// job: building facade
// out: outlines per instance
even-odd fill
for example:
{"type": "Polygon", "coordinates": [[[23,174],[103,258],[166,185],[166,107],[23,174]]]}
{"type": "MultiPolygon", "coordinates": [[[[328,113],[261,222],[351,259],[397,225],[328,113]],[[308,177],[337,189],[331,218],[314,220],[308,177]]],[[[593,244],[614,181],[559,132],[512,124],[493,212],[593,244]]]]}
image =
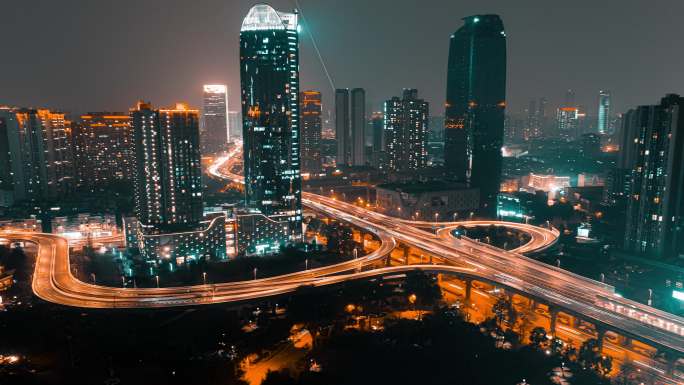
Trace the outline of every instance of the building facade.
{"type": "Polygon", "coordinates": [[[366,165],[365,142],[365,128],[366,124],[365,107],[365,90],[362,88],[355,88],[351,90],[351,110],[350,121],[351,125],[350,130],[351,136],[350,140],[351,146],[351,164],[354,166],[362,166],[366,165]]]}
{"type": "Polygon", "coordinates": [[[336,89],[335,94],[335,136],[337,147],[337,152],[336,161],[337,165],[351,165],[351,135],[350,110],[349,89],[336,89]]]}
{"type": "Polygon", "coordinates": [[[447,95],[445,115],[445,135],[444,160],[447,171],[458,180],[467,181],[471,186],[480,190],[481,213],[494,218],[496,209],[496,198],[500,183],[502,164],[501,148],[503,144],[503,137],[506,88],[506,37],[502,21],[497,15],[475,15],[464,18],[464,25],[451,36],[450,42],[447,81],[447,95]]]}
{"type": "Polygon", "coordinates": [[[73,187],[74,175],[70,142],[68,135],[70,128],[70,122],[66,120],[63,113],[42,109],[0,108],[0,205],[9,206],[20,201],[44,202],[61,198],[67,195],[73,187]]]}
{"type": "Polygon", "coordinates": [[[620,163],[629,170],[626,220],[625,249],[653,257],[672,258],[684,254],[684,166],[684,99],[678,95],[666,95],[658,105],[641,106],[626,113],[623,128],[622,159],[620,163]]]}
{"type": "Polygon", "coordinates": [[[560,138],[566,141],[572,141],[578,138],[580,122],[579,123],[580,116],[578,108],[574,107],[561,107],[557,109],[557,131],[560,138]]]}
{"type": "Polygon", "coordinates": [[[97,112],[80,115],[80,121],[74,124],[72,134],[77,179],[80,186],[92,187],[105,185],[114,181],[132,181],[134,164],[132,133],[130,122],[130,116],[123,113],[97,112]]]}
{"type": "Polygon", "coordinates": [[[427,148],[429,129],[429,103],[418,98],[416,89],[404,89],[402,98],[394,97],[384,102],[384,118],[385,148],[387,155],[387,164],[389,172],[397,172],[414,171],[427,166],[427,148]]]}
{"type": "Polygon", "coordinates": [[[470,213],[479,209],[479,193],[476,189],[468,188],[461,184],[438,181],[417,183],[413,182],[405,183],[390,183],[377,186],[376,191],[376,204],[379,211],[392,216],[405,219],[429,221],[447,221],[470,218],[470,213]]]}
{"type": "Polygon", "coordinates": [[[612,134],[611,123],[612,119],[611,114],[611,96],[610,91],[602,90],[599,93],[598,118],[597,127],[598,133],[602,135],[612,134]]]}
{"type": "Polygon", "coordinates": [[[302,237],[301,181],[300,168],[300,131],[298,14],[279,12],[267,5],[260,4],[252,7],[243,21],[240,34],[240,64],[243,130],[245,190],[247,207],[256,209],[266,216],[287,216],[290,243],[300,242],[302,237]]]}
{"type": "Polygon", "coordinates": [[[300,108],[302,116],[301,123],[301,155],[302,171],[310,173],[316,173],[320,172],[322,167],[321,150],[320,145],[322,130],[322,118],[321,120],[322,106],[321,94],[319,91],[309,90],[301,92],[300,97],[300,108]]]}
{"type": "Polygon", "coordinates": [[[230,136],[229,129],[228,102],[227,85],[203,85],[203,104],[200,137],[201,149],[203,153],[209,153],[218,152],[224,150],[230,136]]]}

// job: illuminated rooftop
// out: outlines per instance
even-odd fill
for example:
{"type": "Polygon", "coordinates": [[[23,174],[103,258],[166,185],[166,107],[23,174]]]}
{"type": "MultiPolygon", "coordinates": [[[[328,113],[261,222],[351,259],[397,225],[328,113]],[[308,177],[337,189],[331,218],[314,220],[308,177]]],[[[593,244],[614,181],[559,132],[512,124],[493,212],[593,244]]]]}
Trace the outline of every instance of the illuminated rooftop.
{"type": "Polygon", "coordinates": [[[251,8],[247,15],[243,20],[241,28],[241,31],[274,30],[283,30],[287,29],[292,30],[296,30],[297,26],[297,13],[289,13],[279,12],[267,4],[257,4],[251,8]]]}

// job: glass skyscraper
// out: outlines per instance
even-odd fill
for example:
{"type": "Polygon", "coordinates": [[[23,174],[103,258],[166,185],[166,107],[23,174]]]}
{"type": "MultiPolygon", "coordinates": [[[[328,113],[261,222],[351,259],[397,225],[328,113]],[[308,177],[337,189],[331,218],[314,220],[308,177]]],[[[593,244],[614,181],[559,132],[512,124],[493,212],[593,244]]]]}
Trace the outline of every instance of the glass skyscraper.
{"type": "Polygon", "coordinates": [[[447,80],[447,95],[445,117],[445,165],[447,172],[457,179],[469,182],[471,186],[480,189],[482,210],[482,214],[494,217],[496,209],[496,198],[500,185],[502,162],[502,154],[506,83],[506,37],[502,21],[497,15],[476,15],[463,18],[465,24],[451,36],[449,54],[447,80]]]}
{"type": "Polygon", "coordinates": [[[247,206],[257,210],[276,221],[281,221],[288,229],[289,236],[288,243],[301,241],[302,230],[300,155],[300,126],[298,27],[298,14],[278,12],[268,5],[260,4],[252,7],[242,23],[240,35],[240,55],[241,95],[243,126],[245,190],[247,206]]]}
{"type": "Polygon", "coordinates": [[[610,126],[611,100],[611,96],[609,91],[601,90],[599,94],[598,121],[598,133],[603,135],[606,134],[610,134],[610,126]]]}

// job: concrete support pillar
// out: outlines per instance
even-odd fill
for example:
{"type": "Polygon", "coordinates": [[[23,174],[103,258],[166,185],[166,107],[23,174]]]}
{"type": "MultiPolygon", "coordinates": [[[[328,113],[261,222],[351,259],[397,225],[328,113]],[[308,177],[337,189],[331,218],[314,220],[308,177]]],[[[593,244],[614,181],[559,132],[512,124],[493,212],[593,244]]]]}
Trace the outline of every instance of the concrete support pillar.
{"type": "Polygon", "coordinates": [[[553,337],[557,336],[556,335],[556,327],[558,312],[556,309],[549,307],[550,321],[550,332],[553,337]]]}
{"type": "Polygon", "coordinates": [[[665,370],[667,375],[671,377],[674,375],[675,365],[676,367],[676,362],[678,361],[679,357],[674,354],[667,354],[665,355],[666,361],[666,366],[665,370]]]}
{"type": "Polygon", "coordinates": [[[465,300],[469,302],[471,300],[472,284],[472,280],[468,278],[467,277],[464,281],[465,287],[465,300]]]}
{"type": "Polygon", "coordinates": [[[403,253],[404,261],[405,265],[409,265],[409,258],[410,254],[409,252],[410,248],[407,246],[406,246],[403,251],[403,253]]]}
{"type": "Polygon", "coordinates": [[[619,339],[622,346],[626,348],[631,348],[632,346],[632,342],[633,342],[632,338],[624,336],[620,336],[622,337],[619,339]]]}
{"type": "Polygon", "coordinates": [[[600,354],[603,354],[603,348],[606,330],[598,326],[596,326],[597,336],[598,345],[600,354]]]}
{"type": "Polygon", "coordinates": [[[581,324],[581,319],[575,316],[573,316],[572,319],[572,327],[576,329],[578,329],[581,324]]]}

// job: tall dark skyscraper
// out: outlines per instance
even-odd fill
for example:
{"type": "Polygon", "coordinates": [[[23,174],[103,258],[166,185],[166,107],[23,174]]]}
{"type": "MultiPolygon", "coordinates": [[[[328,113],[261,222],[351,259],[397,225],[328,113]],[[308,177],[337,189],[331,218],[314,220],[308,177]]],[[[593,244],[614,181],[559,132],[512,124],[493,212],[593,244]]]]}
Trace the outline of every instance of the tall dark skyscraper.
{"type": "Polygon", "coordinates": [[[224,149],[229,137],[228,115],[227,89],[226,85],[203,85],[203,104],[201,128],[200,133],[201,147],[203,152],[216,152],[224,149]]]}
{"type": "Polygon", "coordinates": [[[626,221],[625,248],[630,251],[661,258],[673,258],[684,253],[684,166],[684,99],[678,95],[668,95],[657,105],[640,106],[626,113],[624,117],[621,151],[618,166],[628,168],[627,212],[626,221]]]}
{"type": "Polygon", "coordinates": [[[135,201],[138,220],[145,233],[149,234],[187,229],[193,229],[203,218],[200,146],[199,141],[199,110],[190,109],[184,104],[179,103],[175,107],[155,110],[147,103],[140,102],[130,112],[133,141],[135,148],[135,201]]]}
{"type": "Polygon", "coordinates": [[[423,100],[417,98],[417,89],[404,89],[402,98],[394,97],[384,102],[384,129],[385,133],[388,170],[396,172],[414,171],[427,166],[427,144],[429,129],[429,104],[423,100]]]}
{"type": "Polygon", "coordinates": [[[351,135],[351,163],[355,166],[362,166],[366,164],[365,153],[365,128],[366,124],[365,109],[365,90],[362,88],[355,88],[351,90],[351,127],[350,131],[351,135]]]}
{"type": "Polygon", "coordinates": [[[483,215],[495,216],[496,200],[500,185],[502,162],[502,154],[506,84],[506,37],[502,21],[497,15],[475,15],[463,19],[465,24],[451,36],[450,43],[447,79],[447,95],[445,117],[445,166],[448,172],[458,179],[468,181],[472,187],[480,189],[483,215]]]}
{"type": "Polygon", "coordinates": [[[335,92],[335,137],[337,145],[337,154],[336,159],[337,165],[351,165],[351,135],[350,131],[351,127],[350,120],[350,110],[349,89],[337,89],[335,92]]]}
{"type": "Polygon", "coordinates": [[[322,117],[321,119],[322,107],[321,94],[319,91],[309,90],[301,92],[300,98],[302,119],[301,120],[302,139],[301,152],[302,170],[308,172],[320,172],[322,167],[320,143],[322,131],[322,117]]]}
{"type": "Polygon", "coordinates": [[[260,4],[252,7],[243,21],[240,34],[240,57],[241,93],[243,124],[244,165],[246,204],[288,227],[290,243],[301,241],[302,227],[300,153],[299,55],[297,13],[278,12],[268,5],[260,4]]]}

